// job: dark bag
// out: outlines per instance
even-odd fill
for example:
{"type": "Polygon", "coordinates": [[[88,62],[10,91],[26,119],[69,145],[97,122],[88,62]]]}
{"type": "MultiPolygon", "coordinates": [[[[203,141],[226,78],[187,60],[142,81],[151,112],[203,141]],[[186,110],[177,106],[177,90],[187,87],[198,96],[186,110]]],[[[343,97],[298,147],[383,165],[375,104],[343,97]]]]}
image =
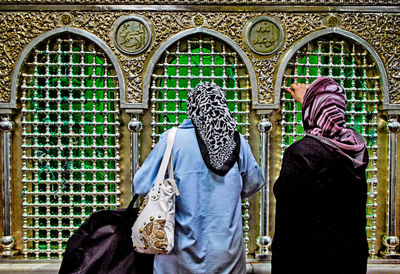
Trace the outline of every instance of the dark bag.
{"type": "Polygon", "coordinates": [[[117,274],[132,273],[153,273],[153,265],[154,255],[136,253],[133,248],[131,236],[131,229],[137,217],[138,209],[132,207],[137,198],[136,194],[127,209],[107,210],[101,210],[92,214],[68,240],[59,272],[60,274],[69,273],[113,273],[117,274]]]}

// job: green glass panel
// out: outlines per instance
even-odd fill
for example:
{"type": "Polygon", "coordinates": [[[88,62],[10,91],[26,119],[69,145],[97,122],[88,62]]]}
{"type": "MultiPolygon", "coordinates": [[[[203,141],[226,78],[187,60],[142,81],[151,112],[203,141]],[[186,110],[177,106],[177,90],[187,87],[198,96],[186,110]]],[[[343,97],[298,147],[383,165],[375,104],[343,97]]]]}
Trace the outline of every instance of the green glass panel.
{"type": "Polygon", "coordinates": [[[108,185],[108,191],[111,192],[115,192],[116,190],[116,184],[112,183],[108,185]]]}
{"type": "Polygon", "coordinates": [[[103,149],[96,149],[96,157],[101,158],[103,158],[105,155],[105,153],[103,149]]]}
{"type": "MultiPolygon", "coordinates": [[[[62,207],[61,209],[62,215],[69,215],[70,213],[70,208],[68,207],[62,207]]],[[[66,203],[70,203],[68,202],[63,202],[64,204],[66,203]]],[[[57,219],[55,220],[59,221],[57,219]]],[[[58,226],[58,221],[57,223],[58,226]]]]}
{"type": "Polygon", "coordinates": [[[73,201],[71,201],[75,204],[80,204],[82,199],[81,196],[77,195],[73,195],[73,201]]]}
{"type": "Polygon", "coordinates": [[[82,211],[83,210],[79,207],[74,207],[73,210],[73,215],[81,215],[82,211]]]}
{"type": "Polygon", "coordinates": [[[39,226],[44,227],[42,226],[47,226],[47,219],[45,218],[39,218],[39,223],[38,221],[39,225],[39,226]]]}
{"type": "MultiPolygon", "coordinates": [[[[58,250],[59,246],[59,243],[57,242],[51,242],[50,245],[50,249],[53,250],[58,250]]],[[[58,257],[58,254],[53,255],[58,257]]],[[[54,238],[53,236],[52,238],[54,238]]]]}
{"type": "Polygon", "coordinates": [[[95,104],[95,110],[98,111],[104,111],[104,105],[105,105],[103,101],[101,101],[97,100],[95,104]]]}
{"type": "Polygon", "coordinates": [[[83,175],[79,172],[74,172],[73,175],[73,180],[77,181],[81,180],[82,176],[83,175]]]}
{"type": "Polygon", "coordinates": [[[216,84],[221,87],[225,86],[223,84],[223,79],[215,79],[215,84],[216,84]]]}
{"type": "Polygon", "coordinates": [[[168,67],[167,70],[167,75],[171,76],[176,75],[177,71],[177,68],[175,67],[168,67]]]}
{"type": "Polygon", "coordinates": [[[176,104],[173,102],[168,102],[167,105],[167,110],[170,111],[175,111],[176,109],[176,104]]]}
{"type": "Polygon", "coordinates": [[[115,169],[115,161],[113,160],[108,160],[107,165],[108,169],[115,169]]]}
{"type": "Polygon", "coordinates": [[[96,204],[104,204],[105,200],[104,198],[106,198],[102,195],[97,195],[96,198],[96,204]]]}
{"type": "Polygon", "coordinates": [[[105,176],[104,172],[96,172],[96,180],[99,181],[104,181],[105,177],[105,176]]]}
{"type": "MultiPolygon", "coordinates": [[[[43,241],[40,241],[39,244],[39,250],[47,250],[47,242],[43,241]]],[[[48,257],[46,255],[42,255],[43,259],[44,258],[48,257]]]]}
{"type": "Polygon", "coordinates": [[[293,102],[286,102],[284,106],[287,111],[293,110],[293,102]]]}
{"type": "Polygon", "coordinates": [[[179,64],[188,64],[188,61],[189,59],[187,55],[179,55],[179,64]]]}
{"type": "Polygon", "coordinates": [[[97,78],[96,77],[95,82],[96,87],[105,87],[105,82],[103,78],[97,78]]]}
{"type": "MultiPolygon", "coordinates": [[[[188,74],[188,67],[180,67],[179,70],[179,75],[182,76],[187,76],[188,74]]],[[[167,73],[167,75],[171,75],[169,74],[167,73]]]]}
{"type": "Polygon", "coordinates": [[[113,172],[109,172],[108,175],[108,179],[109,181],[113,181],[116,180],[115,173],[113,172]]]}
{"type": "Polygon", "coordinates": [[[80,157],[81,155],[81,150],[79,149],[74,149],[72,150],[73,152],[73,157],[80,157]]]}
{"type": "Polygon", "coordinates": [[[87,55],[89,54],[85,55],[84,56],[84,63],[90,64],[93,63],[93,55],[87,55]]]}
{"type": "Polygon", "coordinates": [[[115,138],[113,137],[108,137],[107,140],[107,145],[110,146],[115,146],[116,145],[115,138]]]}
{"type": "MultiPolygon", "coordinates": [[[[195,88],[200,82],[200,79],[191,79],[190,82],[190,86],[191,88],[195,88]]],[[[222,81],[221,79],[220,81],[222,81]]]]}
{"type": "Polygon", "coordinates": [[[188,86],[188,79],[179,79],[179,87],[182,88],[187,88],[188,86]]]}
{"type": "Polygon", "coordinates": [[[194,67],[192,67],[191,70],[191,76],[200,76],[200,67],[198,66],[194,67]]]}
{"type": "Polygon", "coordinates": [[[297,134],[304,134],[304,129],[302,125],[296,125],[296,130],[297,134]]]}
{"type": "Polygon", "coordinates": [[[93,126],[91,125],[84,125],[84,133],[87,134],[93,134],[93,126]]]}
{"type": "Polygon", "coordinates": [[[286,136],[285,135],[284,140],[285,145],[289,145],[293,143],[293,137],[291,136],[286,136]]]}
{"type": "Polygon", "coordinates": [[[176,79],[168,78],[167,81],[167,87],[170,88],[175,88],[176,86],[176,79]]]}
{"type": "Polygon", "coordinates": [[[85,101],[84,106],[84,110],[89,110],[89,111],[93,110],[93,102],[89,101],[85,101]]]}
{"type": "Polygon", "coordinates": [[[84,98],[89,99],[93,99],[93,91],[88,89],[85,89],[84,92],[84,98]]]}
{"type": "Polygon", "coordinates": [[[99,146],[104,146],[105,142],[104,143],[104,138],[102,137],[97,137],[95,138],[96,140],[96,145],[99,146]]]}
{"type": "Polygon", "coordinates": [[[114,195],[109,195],[108,200],[109,203],[111,204],[115,204],[116,202],[116,196],[114,195]]]}
{"type": "MultiPolygon", "coordinates": [[[[318,70],[318,68],[316,67],[310,67],[309,70],[309,75],[313,76],[317,76],[319,75],[318,70]]],[[[340,70],[339,68],[339,72],[340,74],[340,70]]]]}
{"type": "Polygon", "coordinates": [[[84,86],[87,87],[93,87],[94,83],[94,80],[91,78],[85,78],[84,81],[84,86]]]}
{"type": "Polygon", "coordinates": [[[293,116],[294,118],[293,114],[285,114],[285,121],[288,122],[293,122],[293,116]]]}
{"type": "Polygon", "coordinates": [[[235,92],[233,90],[230,90],[226,91],[226,98],[227,100],[231,100],[235,99],[235,92]]]}
{"type": "Polygon", "coordinates": [[[75,110],[79,110],[78,111],[82,109],[82,107],[81,103],[75,102],[73,102],[73,108],[71,109],[75,110]]]}
{"type": "Polygon", "coordinates": [[[85,215],[89,216],[90,215],[93,213],[93,208],[91,207],[85,207],[85,215]]]}
{"type": "Polygon", "coordinates": [[[98,113],[96,115],[96,122],[104,122],[105,121],[105,117],[104,114],[98,113]]]}
{"type": "Polygon", "coordinates": [[[96,67],[95,72],[96,75],[99,76],[104,76],[105,72],[105,71],[104,67],[96,67]]]}
{"type": "Polygon", "coordinates": [[[292,133],[294,128],[293,129],[293,125],[289,124],[285,125],[285,132],[292,133]]]}
{"type": "Polygon", "coordinates": [[[93,173],[91,172],[85,172],[84,175],[84,179],[87,181],[93,181],[93,173]]]}
{"type": "Polygon", "coordinates": [[[93,185],[94,184],[88,183],[87,184],[86,183],[84,187],[85,191],[85,192],[89,193],[93,192],[93,188],[94,190],[93,185]]]}
{"type": "MultiPolygon", "coordinates": [[[[67,219],[63,218],[62,221],[62,226],[67,227],[69,227],[71,222],[70,223],[70,219],[67,219]]],[[[69,236],[69,233],[68,234],[69,236]]]]}
{"type": "Polygon", "coordinates": [[[79,227],[81,225],[82,221],[81,219],[75,218],[73,220],[73,226],[75,227],[79,227]]]}
{"type": "MultiPolygon", "coordinates": [[[[82,85],[82,84],[81,80],[76,78],[72,78],[71,83],[72,81],[72,87],[81,87],[82,85]]],[[[85,83],[86,85],[86,82],[85,83]]]]}
{"type": "Polygon", "coordinates": [[[67,230],[62,230],[61,235],[62,233],[62,237],[66,239],[70,237],[70,232],[67,230]]]}
{"type": "Polygon", "coordinates": [[[234,111],[235,109],[235,103],[231,102],[227,102],[227,105],[230,111],[234,111]]]}
{"type": "MultiPolygon", "coordinates": [[[[101,135],[105,133],[104,129],[106,128],[102,125],[101,126],[97,125],[96,128],[96,134],[97,134],[101,135]]],[[[110,127],[109,125],[108,127],[110,127]]]]}

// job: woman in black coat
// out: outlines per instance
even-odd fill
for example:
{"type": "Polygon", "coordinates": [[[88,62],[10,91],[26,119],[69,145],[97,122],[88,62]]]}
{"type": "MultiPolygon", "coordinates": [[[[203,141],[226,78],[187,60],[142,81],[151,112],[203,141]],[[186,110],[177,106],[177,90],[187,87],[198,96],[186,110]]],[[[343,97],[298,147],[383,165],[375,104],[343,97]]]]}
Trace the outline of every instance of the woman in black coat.
{"type": "Polygon", "coordinates": [[[366,273],[368,253],[368,247],[366,233],[366,200],[367,190],[365,172],[368,161],[368,156],[364,139],[358,132],[345,127],[346,95],[343,88],[330,78],[320,77],[309,86],[302,84],[293,84],[289,91],[296,100],[302,103],[302,118],[306,135],[303,139],[292,144],[284,153],[280,175],[274,186],[274,192],[276,199],[276,216],[275,231],[272,247],[272,273],[366,273]]]}

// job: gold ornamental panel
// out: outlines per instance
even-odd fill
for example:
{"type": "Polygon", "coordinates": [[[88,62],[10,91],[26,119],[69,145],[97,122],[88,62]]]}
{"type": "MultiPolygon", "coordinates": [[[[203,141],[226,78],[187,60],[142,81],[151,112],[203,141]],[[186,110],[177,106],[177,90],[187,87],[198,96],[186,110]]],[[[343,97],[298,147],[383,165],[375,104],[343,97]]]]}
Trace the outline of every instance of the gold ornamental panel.
{"type": "MultiPolygon", "coordinates": [[[[337,27],[351,32],[367,41],[378,52],[386,66],[389,77],[389,95],[390,103],[400,103],[400,69],[398,65],[400,61],[400,25],[400,18],[399,14],[375,13],[299,13],[277,12],[202,12],[202,26],[217,31],[230,38],[238,44],[248,56],[254,67],[258,81],[259,91],[258,99],[259,103],[272,103],[274,98],[273,87],[275,71],[278,67],[283,53],[305,36],[312,33],[329,27],[326,22],[326,18],[335,15],[338,20],[333,19],[329,20],[329,24],[338,23],[337,27]],[[262,56],[254,53],[245,45],[244,28],[246,23],[259,16],[270,16],[281,22],[286,32],[286,39],[281,48],[272,55],[262,56]]],[[[131,56],[119,51],[113,42],[112,31],[117,20],[122,16],[131,16],[132,12],[124,11],[87,12],[75,11],[68,13],[71,18],[66,18],[66,12],[42,11],[44,12],[0,12],[0,47],[3,51],[0,60],[0,102],[10,102],[11,78],[14,64],[18,58],[19,53],[36,37],[48,31],[67,25],[76,28],[85,30],[95,35],[105,42],[115,54],[121,65],[127,81],[126,102],[131,103],[142,103],[142,77],[146,68],[146,62],[158,46],[174,35],[182,31],[197,27],[199,23],[198,12],[160,12],[140,11],[134,15],[146,17],[154,28],[154,38],[150,46],[141,53],[131,56]]]]}

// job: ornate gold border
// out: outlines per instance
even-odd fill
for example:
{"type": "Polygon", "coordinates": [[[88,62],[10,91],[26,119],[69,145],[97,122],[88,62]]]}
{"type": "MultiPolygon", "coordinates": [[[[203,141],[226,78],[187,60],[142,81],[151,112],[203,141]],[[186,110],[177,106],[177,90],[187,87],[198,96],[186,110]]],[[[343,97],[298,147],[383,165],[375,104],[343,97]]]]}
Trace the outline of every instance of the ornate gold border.
{"type": "MultiPolygon", "coordinates": [[[[148,61],[156,49],[171,36],[181,31],[196,27],[199,21],[193,19],[198,17],[199,12],[158,12],[142,11],[134,14],[125,11],[85,12],[78,11],[66,12],[47,12],[0,12],[0,102],[9,102],[10,98],[11,80],[12,71],[20,53],[34,38],[48,31],[66,25],[85,30],[97,36],[111,48],[121,65],[127,81],[126,102],[131,103],[139,103],[142,99],[142,79],[148,61]],[[152,43],[146,51],[136,56],[128,56],[117,50],[112,39],[112,31],[116,20],[121,16],[140,15],[147,17],[154,27],[154,38],[152,43]]],[[[282,55],[301,38],[311,33],[331,26],[326,23],[333,21],[325,19],[334,14],[337,18],[338,27],[351,32],[367,41],[381,57],[387,69],[389,84],[389,95],[390,103],[395,104],[400,103],[400,14],[374,13],[296,13],[274,12],[229,12],[225,13],[211,12],[202,12],[203,19],[203,26],[219,32],[234,40],[247,54],[254,66],[259,86],[259,103],[273,103],[273,95],[274,75],[282,55]],[[252,19],[260,16],[270,16],[280,21],[286,33],[286,39],[280,50],[273,55],[264,57],[255,54],[247,47],[244,36],[245,25],[252,19]]]]}

